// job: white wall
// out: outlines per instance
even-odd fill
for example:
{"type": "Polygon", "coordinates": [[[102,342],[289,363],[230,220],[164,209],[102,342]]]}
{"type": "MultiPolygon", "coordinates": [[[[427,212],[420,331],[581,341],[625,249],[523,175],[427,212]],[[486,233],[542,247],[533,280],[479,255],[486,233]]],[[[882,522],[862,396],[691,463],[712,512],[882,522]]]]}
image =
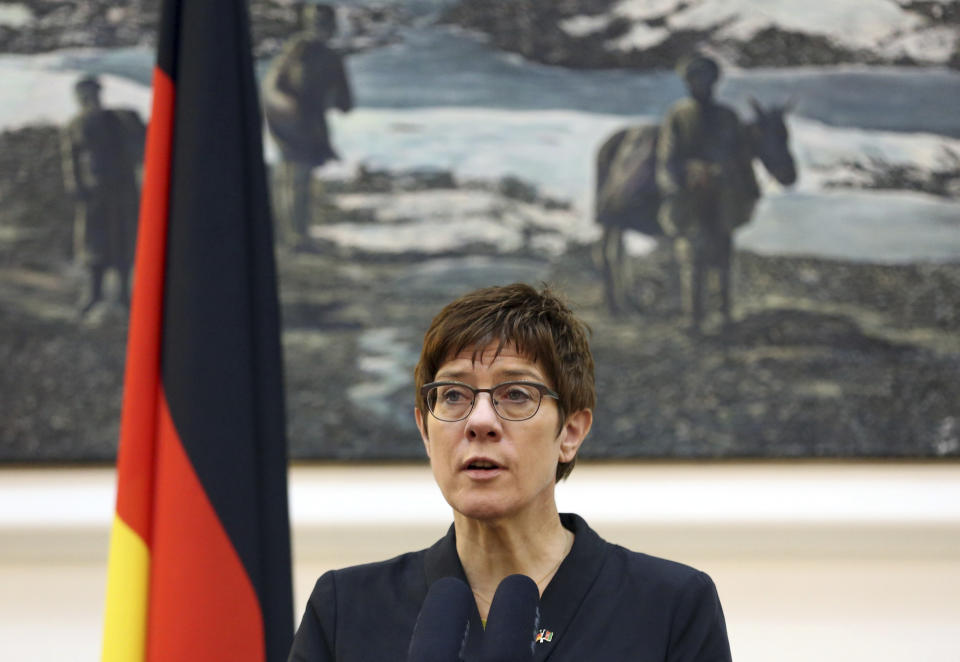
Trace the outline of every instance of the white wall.
{"type": "MultiPolygon", "coordinates": [[[[741,662],[886,661],[960,662],[960,464],[788,462],[720,463],[581,464],[557,492],[561,510],[579,511],[603,536],[632,548],[690,563],[712,574],[725,608],[735,661],[741,662]]],[[[0,660],[98,660],[109,527],[113,511],[114,477],[111,469],[7,469],[0,470],[0,660]]],[[[430,544],[444,532],[451,516],[425,466],[395,465],[295,466],[291,471],[291,509],[294,531],[296,613],[298,618],[315,577],[328,568],[377,559],[430,544]]]]}

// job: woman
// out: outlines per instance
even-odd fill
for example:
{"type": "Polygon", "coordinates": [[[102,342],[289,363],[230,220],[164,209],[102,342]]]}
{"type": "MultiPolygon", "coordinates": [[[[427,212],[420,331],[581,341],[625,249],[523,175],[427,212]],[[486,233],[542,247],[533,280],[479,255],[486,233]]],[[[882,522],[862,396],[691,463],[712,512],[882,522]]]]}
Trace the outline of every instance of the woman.
{"type": "Polygon", "coordinates": [[[569,661],[723,661],[731,659],[721,607],[711,579],[687,566],[640,554],[603,541],[578,515],[559,515],[554,498],[555,483],[570,474],[579,448],[591,427],[596,395],[586,326],[552,293],[519,284],[480,290],[461,297],[444,308],[429,327],[415,374],[417,401],[415,416],[437,484],[453,511],[453,524],[445,537],[429,548],[386,561],[326,573],[317,581],[288,659],[298,661],[404,661],[418,613],[431,584],[442,577],[458,577],[469,584],[476,603],[461,660],[476,660],[492,598],[501,580],[514,573],[531,577],[541,593],[539,630],[533,638],[534,659],[569,661]]]}

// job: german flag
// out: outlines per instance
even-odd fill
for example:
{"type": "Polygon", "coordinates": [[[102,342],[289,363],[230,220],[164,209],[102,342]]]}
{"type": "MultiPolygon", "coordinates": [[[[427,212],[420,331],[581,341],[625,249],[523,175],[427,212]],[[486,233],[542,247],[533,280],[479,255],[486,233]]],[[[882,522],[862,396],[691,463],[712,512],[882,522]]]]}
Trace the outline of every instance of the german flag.
{"type": "Polygon", "coordinates": [[[148,133],[117,468],[118,494],[110,548],[103,661],[270,661],[286,659],[293,628],[284,413],[276,277],[261,136],[261,119],[254,74],[246,2],[239,0],[163,0],[152,113],[148,133]]]}

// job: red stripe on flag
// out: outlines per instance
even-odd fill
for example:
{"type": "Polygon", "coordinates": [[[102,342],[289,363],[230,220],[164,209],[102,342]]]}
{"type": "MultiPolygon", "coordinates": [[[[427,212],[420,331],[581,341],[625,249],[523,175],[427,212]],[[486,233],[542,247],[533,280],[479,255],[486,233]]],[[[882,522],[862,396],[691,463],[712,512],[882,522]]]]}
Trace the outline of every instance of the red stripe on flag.
{"type": "Polygon", "coordinates": [[[153,79],[154,96],[146,146],[146,158],[135,264],[135,279],[128,337],[124,398],[117,465],[118,477],[117,515],[149,545],[153,490],[153,468],[160,361],[165,264],[175,87],[165,72],[155,67],[153,79]]]}
{"type": "Polygon", "coordinates": [[[147,662],[168,662],[174,660],[229,660],[233,662],[262,662],[265,658],[264,630],[259,601],[242,563],[215,512],[185,452],[169,411],[165,395],[161,389],[159,407],[155,513],[149,600],[150,627],[147,644],[147,662]]]}

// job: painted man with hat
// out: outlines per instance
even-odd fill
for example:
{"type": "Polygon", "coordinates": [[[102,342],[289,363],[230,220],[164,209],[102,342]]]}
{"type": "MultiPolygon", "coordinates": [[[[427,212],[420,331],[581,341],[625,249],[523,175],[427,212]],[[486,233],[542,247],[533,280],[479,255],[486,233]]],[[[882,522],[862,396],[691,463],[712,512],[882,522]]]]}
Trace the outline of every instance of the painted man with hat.
{"type": "Polygon", "coordinates": [[[725,325],[731,321],[730,269],[733,231],[748,219],[759,194],[743,126],[734,110],[715,101],[714,88],[720,76],[720,68],[716,61],[702,54],[696,54],[682,61],[678,69],[689,91],[689,97],[680,100],[669,110],[662,124],[657,151],[657,183],[663,198],[659,212],[659,221],[666,234],[673,239],[679,269],[683,309],[691,332],[700,333],[704,320],[704,292],[709,272],[715,272],[719,278],[720,307],[725,325]]]}
{"type": "Polygon", "coordinates": [[[62,132],[63,167],[66,190],[75,197],[74,255],[89,270],[89,288],[81,307],[82,315],[103,299],[103,281],[106,270],[115,269],[119,280],[119,301],[125,305],[129,303],[129,278],[134,256],[139,200],[138,170],[142,162],[146,127],[137,112],[131,109],[105,109],[101,101],[101,83],[95,76],[84,76],[75,83],[74,92],[80,110],[62,132]]]}
{"type": "Polygon", "coordinates": [[[313,169],[338,158],[331,143],[325,113],[331,107],[347,113],[353,106],[353,98],[342,57],[328,44],[337,32],[336,12],[331,5],[306,3],[300,9],[301,31],[290,38],[280,55],[273,61],[264,78],[263,92],[267,125],[280,150],[281,161],[278,167],[277,186],[277,203],[281,224],[280,238],[291,247],[301,246],[307,242],[311,215],[311,180],[313,169]]]}

